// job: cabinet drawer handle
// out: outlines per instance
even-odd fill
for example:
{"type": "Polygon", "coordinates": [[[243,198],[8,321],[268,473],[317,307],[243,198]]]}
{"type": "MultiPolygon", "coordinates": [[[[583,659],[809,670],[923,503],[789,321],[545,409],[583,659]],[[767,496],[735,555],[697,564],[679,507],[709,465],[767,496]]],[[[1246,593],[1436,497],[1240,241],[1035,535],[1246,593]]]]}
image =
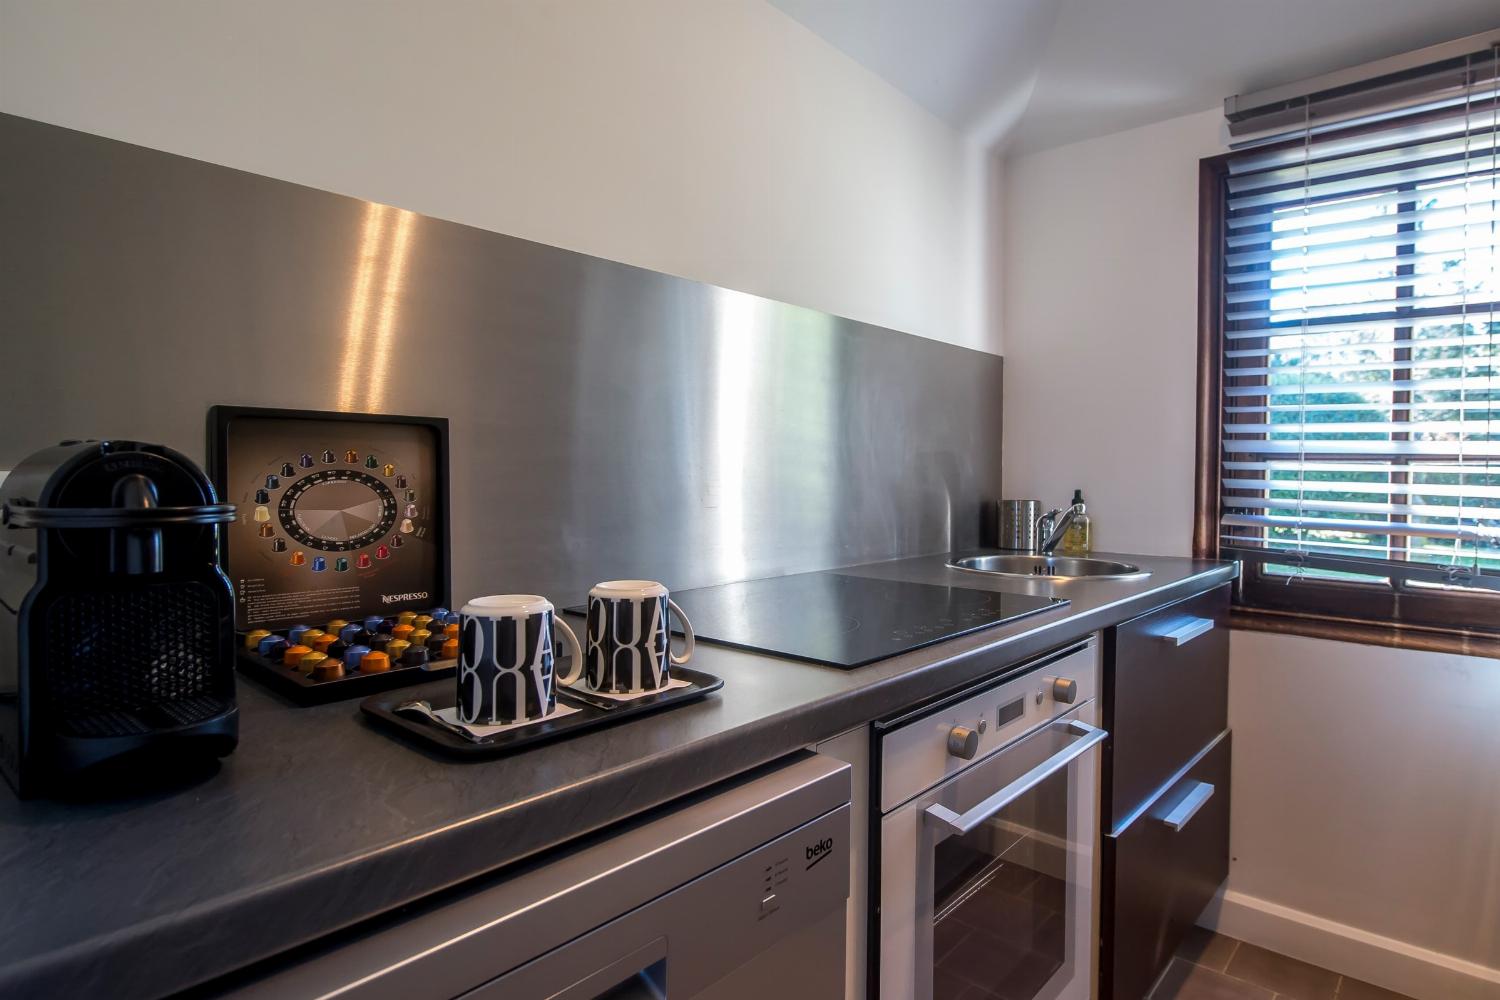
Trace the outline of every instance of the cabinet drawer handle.
{"type": "Polygon", "coordinates": [[[1159,638],[1164,642],[1175,647],[1180,647],[1213,630],[1215,626],[1214,619],[1193,618],[1169,632],[1160,635],[1159,638]]]}
{"type": "Polygon", "coordinates": [[[1161,821],[1173,831],[1182,831],[1202,807],[1214,794],[1215,788],[1212,784],[1201,782],[1193,782],[1193,787],[1188,793],[1161,821]]]}

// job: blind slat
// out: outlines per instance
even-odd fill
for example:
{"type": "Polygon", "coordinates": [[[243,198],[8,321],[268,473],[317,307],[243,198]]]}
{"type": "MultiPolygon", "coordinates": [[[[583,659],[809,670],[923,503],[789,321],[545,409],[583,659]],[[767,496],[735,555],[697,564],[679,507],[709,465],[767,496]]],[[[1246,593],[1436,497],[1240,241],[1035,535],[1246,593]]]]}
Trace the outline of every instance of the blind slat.
{"type": "Polygon", "coordinates": [[[1429,164],[1428,170],[1439,171],[1447,164],[1482,159],[1496,146],[1497,138],[1493,130],[1495,117],[1492,111],[1472,118],[1468,130],[1460,130],[1451,137],[1420,143],[1398,141],[1399,132],[1387,134],[1384,148],[1338,156],[1320,156],[1318,150],[1310,148],[1308,160],[1253,172],[1231,173],[1226,185],[1231,195],[1274,188],[1301,187],[1335,178],[1360,174],[1367,175],[1381,169],[1409,170],[1414,162],[1429,164]]]}
{"type": "Polygon", "coordinates": [[[1316,319],[1306,324],[1263,325],[1225,332],[1226,339],[1235,340],[1319,335],[1349,331],[1353,332],[1401,327],[1426,328],[1464,324],[1476,325],[1500,320],[1500,303],[1477,300],[1461,304],[1459,309],[1439,309],[1419,314],[1392,316],[1368,316],[1354,308],[1348,316],[1316,319]]]}
{"type": "MultiPolygon", "coordinates": [[[[1291,490],[1314,494],[1336,492],[1351,495],[1380,495],[1449,496],[1462,499],[1467,510],[1470,501],[1475,501],[1474,507],[1482,511],[1477,502],[1481,500],[1500,500],[1500,486],[1386,482],[1373,482],[1354,480],[1277,480],[1225,478],[1221,483],[1226,490],[1282,491],[1291,490]]],[[[1410,467],[1391,466],[1392,472],[1406,473],[1410,467]]],[[[1234,498],[1233,503],[1240,504],[1246,498],[1234,498]]]]}
{"type": "Polygon", "coordinates": [[[1404,521],[1388,521],[1378,522],[1365,520],[1226,513],[1221,520],[1225,526],[1263,527],[1305,531],[1358,533],[1386,536],[1444,538],[1462,541],[1490,543],[1500,539],[1500,528],[1477,525],[1443,525],[1404,521]]]}
{"type": "MultiPolygon", "coordinates": [[[[1315,216],[1306,216],[1299,225],[1271,231],[1229,233],[1225,240],[1227,247],[1264,246],[1275,240],[1285,246],[1319,245],[1322,237],[1335,238],[1340,234],[1367,230],[1377,225],[1396,226],[1420,221],[1433,225],[1454,226],[1490,218],[1491,196],[1488,191],[1494,184],[1488,181],[1477,189],[1481,197],[1476,196],[1476,186],[1471,183],[1464,188],[1468,200],[1439,210],[1422,209],[1374,214],[1372,205],[1346,206],[1340,214],[1355,214],[1356,218],[1320,220],[1315,216]],[[1364,209],[1367,214],[1353,212],[1355,207],[1364,209]]],[[[1399,205],[1416,201],[1412,194],[1393,195],[1391,203],[1399,205]]],[[[1267,221],[1285,219],[1282,213],[1274,213],[1267,221]]]]}
{"type": "MultiPolygon", "coordinates": [[[[1478,384],[1474,388],[1485,391],[1500,388],[1500,372],[1495,371],[1500,362],[1500,357],[1490,356],[1481,357],[1468,356],[1464,357],[1429,359],[1416,358],[1400,362],[1383,360],[1375,361],[1270,365],[1258,367],[1240,366],[1226,368],[1223,373],[1227,377],[1239,378],[1271,376],[1282,376],[1285,380],[1271,384],[1273,388],[1296,387],[1306,374],[1325,375],[1340,373],[1387,371],[1395,369],[1441,368],[1445,369],[1466,367],[1478,384]]],[[[1316,382],[1318,389],[1326,388],[1328,383],[1316,382]]]]}
{"type": "Polygon", "coordinates": [[[1466,459],[1500,458],[1500,442],[1442,442],[1390,440],[1293,441],[1225,438],[1221,443],[1222,450],[1239,454],[1281,455],[1303,453],[1314,455],[1358,454],[1363,455],[1428,455],[1457,456],[1461,451],[1466,459]]]}
{"type": "Polygon", "coordinates": [[[1391,273],[1393,268],[1408,265],[1416,275],[1438,273],[1454,255],[1445,250],[1415,251],[1368,258],[1330,261],[1322,264],[1311,263],[1299,257],[1275,261],[1280,267],[1274,271],[1258,265],[1242,270],[1224,272],[1223,280],[1226,285],[1260,285],[1262,289],[1271,287],[1267,282],[1297,280],[1300,286],[1305,283],[1309,287],[1336,283],[1360,276],[1369,277],[1391,273]]]}
{"type": "MultiPolygon", "coordinates": [[[[1296,459],[1256,461],[1227,460],[1221,464],[1228,471],[1293,471],[1330,472],[1361,472],[1386,473],[1391,471],[1418,472],[1427,474],[1478,475],[1487,474],[1483,466],[1478,468],[1454,463],[1433,463],[1425,462],[1418,466],[1399,465],[1395,467],[1386,463],[1363,461],[1344,461],[1336,462],[1302,461],[1296,459]]],[[[1500,468],[1494,468],[1489,474],[1500,475],[1500,468]]]]}
{"type": "Polygon", "coordinates": [[[1223,431],[1227,434],[1253,433],[1286,435],[1297,434],[1309,441],[1324,439],[1328,436],[1354,433],[1375,434],[1412,433],[1426,435],[1500,435],[1500,423],[1481,419],[1469,421],[1435,420],[1421,422],[1419,427],[1412,421],[1336,421],[1299,423],[1291,422],[1247,422],[1226,424],[1223,431]]]}
{"type": "Polygon", "coordinates": [[[1414,189],[1423,184],[1457,180],[1483,174],[1494,169],[1486,155],[1482,160],[1460,159],[1400,168],[1368,174],[1340,177],[1314,184],[1258,192],[1229,198],[1226,205],[1233,211],[1254,208],[1302,208],[1309,205],[1350,198],[1361,194],[1383,192],[1399,186],[1414,189]]]}
{"type": "Polygon", "coordinates": [[[1226,505],[1235,508],[1254,508],[1272,511],[1285,511],[1292,515],[1297,512],[1356,513],[1431,517],[1454,521],[1466,518],[1493,517],[1500,514],[1500,508],[1486,513],[1483,508],[1470,507],[1461,513],[1458,508],[1438,505],[1361,501],[1336,501],[1265,497],[1236,497],[1227,499],[1226,505]]]}
{"type": "Polygon", "coordinates": [[[1269,398],[1288,397],[1298,398],[1336,394],[1389,394],[1399,392],[1480,391],[1471,380],[1455,377],[1447,378],[1390,380],[1377,383],[1354,381],[1322,383],[1308,383],[1305,387],[1298,385],[1231,385],[1223,388],[1224,394],[1231,397],[1265,397],[1269,398]]]}
{"type": "MultiPolygon", "coordinates": [[[[1221,538],[1230,544],[1243,547],[1254,547],[1262,551],[1274,551],[1286,556],[1294,556],[1302,552],[1323,552],[1353,554],[1357,553],[1368,559],[1373,554],[1385,554],[1397,550],[1398,546],[1372,540],[1361,542],[1334,542],[1318,537],[1300,540],[1294,539],[1262,538],[1252,535],[1227,533],[1221,538]]],[[[1360,568],[1362,572],[1379,574],[1384,572],[1384,566],[1366,564],[1360,568]]]]}
{"type": "MultiPolygon", "coordinates": [[[[1433,401],[1407,401],[1397,404],[1389,401],[1356,403],[1350,402],[1326,403],[1306,403],[1301,401],[1249,406],[1226,405],[1222,411],[1226,414],[1245,415],[1303,412],[1333,412],[1337,411],[1389,413],[1395,409],[1424,411],[1431,410],[1454,410],[1473,411],[1488,415],[1470,419],[1492,419],[1500,424],[1500,399],[1465,399],[1459,400],[1433,401]]],[[[1419,421],[1428,418],[1416,417],[1419,421]]]]}
{"type": "Polygon", "coordinates": [[[1488,215],[1452,224],[1423,228],[1419,231],[1382,233],[1354,238],[1336,239],[1306,244],[1288,237],[1285,245],[1226,254],[1225,265],[1232,268],[1275,262],[1287,262],[1298,270],[1340,263],[1345,251],[1360,250],[1367,251],[1361,261],[1395,255],[1401,246],[1414,245],[1418,247],[1417,258],[1446,254],[1453,256],[1458,250],[1486,249],[1494,245],[1493,220],[1488,215]],[[1430,249],[1422,250],[1422,242],[1428,242],[1430,249]]]}
{"type": "MultiPolygon", "coordinates": [[[[1490,199],[1482,193],[1496,182],[1496,174],[1492,171],[1487,174],[1481,173],[1478,182],[1471,176],[1427,184],[1423,192],[1432,197],[1440,197],[1451,204],[1487,204],[1490,199]]],[[[1401,204],[1412,200],[1411,192],[1397,189],[1371,192],[1357,197],[1344,199],[1341,204],[1341,211],[1367,210],[1401,204]]],[[[1273,222],[1284,217],[1284,209],[1259,212],[1244,212],[1228,216],[1225,221],[1228,228],[1234,230],[1269,227],[1273,222]]],[[[1331,226],[1343,223],[1340,215],[1308,222],[1315,226],[1331,226]]]]}
{"type": "Polygon", "coordinates": [[[1298,338],[1299,342],[1294,345],[1261,346],[1249,348],[1235,348],[1224,351],[1224,358],[1264,358],[1273,354],[1285,359],[1324,352],[1331,346],[1361,352],[1387,351],[1401,348],[1420,350],[1443,347],[1483,348],[1489,350],[1500,346],[1500,333],[1477,333],[1440,337],[1396,337],[1392,327],[1387,329],[1393,336],[1379,339],[1343,339],[1335,343],[1329,343],[1329,338],[1314,334],[1305,336],[1300,330],[1290,335],[1298,338]]]}
{"type": "MultiPolygon", "coordinates": [[[[1230,176],[1276,169],[1299,164],[1307,157],[1320,160],[1349,156],[1385,147],[1441,138],[1463,133],[1471,125],[1460,115],[1447,115],[1424,121],[1396,123],[1387,128],[1375,129],[1357,135],[1339,134],[1315,139],[1305,144],[1305,148],[1292,146],[1244,154],[1233,159],[1229,165],[1230,176]]],[[[1472,109],[1477,98],[1481,111],[1471,115],[1472,122],[1482,128],[1490,128],[1497,124],[1495,114],[1485,107],[1483,101],[1495,97],[1496,87],[1481,87],[1466,101],[1472,109]]]]}
{"type": "MultiPolygon", "coordinates": [[[[1288,323],[1299,323],[1304,319],[1337,318],[1347,317],[1351,311],[1349,302],[1299,307],[1288,305],[1278,308],[1249,308],[1227,311],[1225,318],[1229,323],[1258,320],[1271,324],[1288,323]]],[[[1402,308],[1462,307],[1469,301],[1468,293],[1460,291],[1442,294],[1412,295],[1402,299],[1390,299],[1370,301],[1359,301],[1354,304],[1362,315],[1391,314],[1402,308]]],[[[1478,319],[1487,318],[1483,314],[1478,319]]]]}

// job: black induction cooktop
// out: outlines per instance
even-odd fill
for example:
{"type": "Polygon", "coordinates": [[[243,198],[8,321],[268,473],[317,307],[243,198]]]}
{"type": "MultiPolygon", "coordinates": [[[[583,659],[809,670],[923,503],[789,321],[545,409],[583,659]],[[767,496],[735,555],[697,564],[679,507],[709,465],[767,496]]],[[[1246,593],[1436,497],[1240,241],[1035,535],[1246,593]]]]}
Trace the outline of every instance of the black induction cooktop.
{"type": "Polygon", "coordinates": [[[849,669],[984,628],[1069,604],[1067,600],[855,576],[834,572],[817,572],[676,592],[671,595],[691,621],[697,638],[734,647],[849,669]]]}

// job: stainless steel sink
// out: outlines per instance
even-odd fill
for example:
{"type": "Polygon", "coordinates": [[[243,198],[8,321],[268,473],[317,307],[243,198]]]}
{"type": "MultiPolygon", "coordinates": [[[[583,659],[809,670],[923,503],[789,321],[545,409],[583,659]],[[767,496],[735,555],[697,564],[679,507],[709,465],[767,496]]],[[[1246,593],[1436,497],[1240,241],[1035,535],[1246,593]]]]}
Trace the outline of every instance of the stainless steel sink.
{"type": "Polygon", "coordinates": [[[1057,556],[1015,554],[1011,555],[984,555],[959,558],[948,564],[951,568],[994,575],[1025,578],[1039,578],[1065,581],[1079,579],[1116,580],[1133,580],[1148,577],[1150,572],[1132,564],[1103,559],[1057,556]]]}

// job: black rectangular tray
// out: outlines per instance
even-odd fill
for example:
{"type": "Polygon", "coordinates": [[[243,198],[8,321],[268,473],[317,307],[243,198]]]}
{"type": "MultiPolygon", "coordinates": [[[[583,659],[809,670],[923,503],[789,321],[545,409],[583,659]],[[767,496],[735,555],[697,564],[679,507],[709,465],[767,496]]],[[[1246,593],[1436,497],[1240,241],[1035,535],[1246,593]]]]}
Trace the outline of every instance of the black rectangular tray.
{"type": "Polygon", "coordinates": [[[471,742],[418,716],[395,713],[395,706],[414,699],[426,699],[435,710],[450,707],[456,703],[456,687],[453,683],[427,685],[371,696],[361,703],[360,709],[373,719],[422,745],[465,757],[480,758],[504,756],[545,742],[578,734],[603,726],[694,701],[723,687],[723,680],[715,675],[673,666],[672,676],[690,681],[688,686],[624,703],[613,703],[564,688],[559,691],[558,699],[580,710],[560,719],[498,734],[485,743],[471,742]]]}
{"type": "Polygon", "coordinates": [[[297,671],[242,649],[237,653],[240,672],[255,679],[299,704],[310,705],[372,695],[377,692],[455,676],[457,659],[430,661],[427,665],[399,667],[373,674],[352,673],[335,680],[317,681],[297,671]]]}

